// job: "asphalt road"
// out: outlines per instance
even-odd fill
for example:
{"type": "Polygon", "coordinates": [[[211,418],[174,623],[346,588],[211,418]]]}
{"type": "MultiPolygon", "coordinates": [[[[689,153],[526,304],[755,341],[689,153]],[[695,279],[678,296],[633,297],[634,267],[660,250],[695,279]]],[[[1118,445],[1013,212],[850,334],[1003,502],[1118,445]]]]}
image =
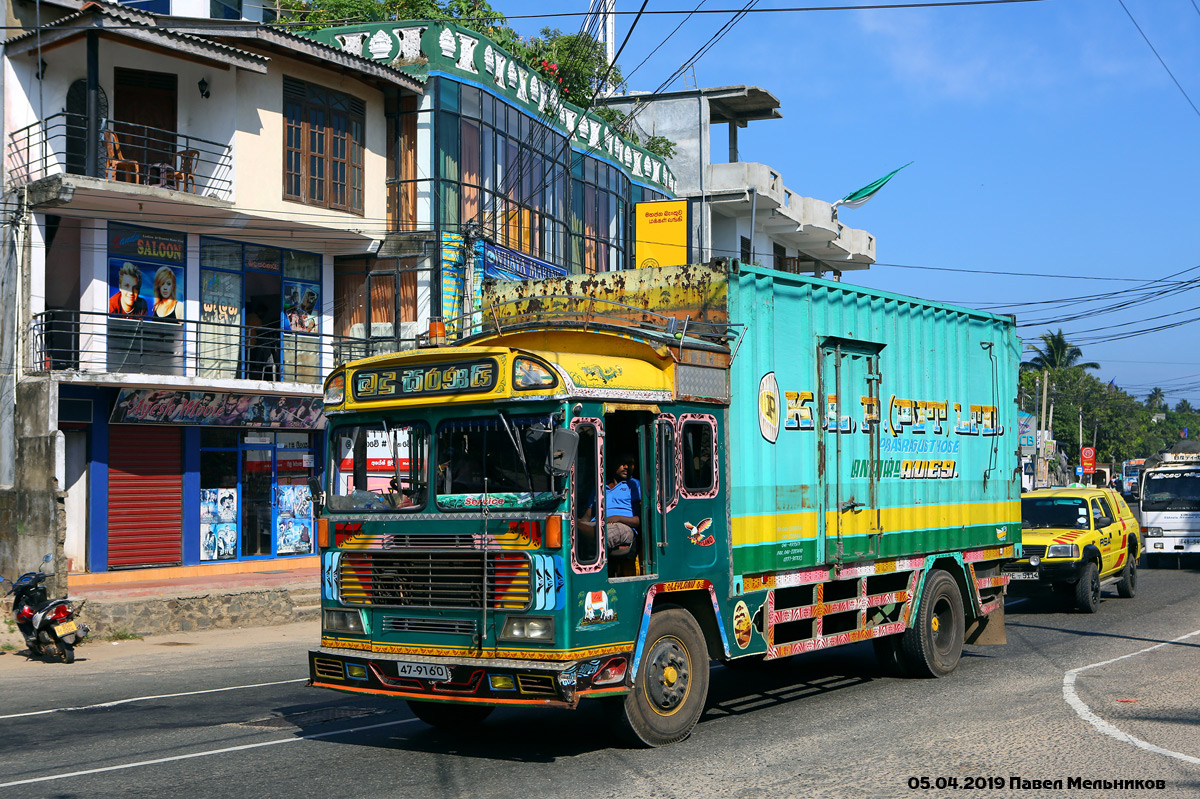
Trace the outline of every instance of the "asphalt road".
{"type": "Polygon", "coordinates": [[[85,645],[74,665],[28,661],[20,655],[0,655],[0,797],[369,797],[680,797],[694,797],[1113,796],[1194,797],[1200,794],[1200,605],[1196,591],[1200,570],[1143,570],[1137,598],[1123,601],[1109,588],[1097,615],[1078,614],[1049,594],[1013,594],[1007,607],[1008,645],[970,648],[954,675],[938,681],[885,677],[868,646],[856,645],[749,668],[714,668],[709,710],[689,740],[657,751],[611,747],[598,707],[575,711],[501,710],[475,731],[452,737],[415,721],[402,703],[345,696],[305,687],[305,652],[317,639],[311,624],[85,645]],[[1067,787],[1071,780],[1162,780],[1163,788],[1125,790],[1067,787]],[[1062,788],[1036,789],[1020,780],[1062,780],[1062,788]]]}

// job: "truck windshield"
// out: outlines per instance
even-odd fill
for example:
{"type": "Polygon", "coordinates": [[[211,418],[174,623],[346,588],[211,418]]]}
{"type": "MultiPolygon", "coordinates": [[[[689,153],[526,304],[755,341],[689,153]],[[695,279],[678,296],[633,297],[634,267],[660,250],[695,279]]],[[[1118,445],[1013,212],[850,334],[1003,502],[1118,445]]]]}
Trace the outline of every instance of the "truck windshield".
{"type": "Polygon", "coordinates": [[[490,417],[452,420],[439,425],[436,436],[437,465],[434,482],[437,504],[440,509],[455,511],[477,511],[483,508],[531,508],[553,504],[557,499],[551,477],[547,470],[551,423],[548,416],[511,417],[501,413],[490,417]]]}
{"type": "Polygon", "coordinates": [[[1194,511],[1200,510],[1200,471],[1188,471],[1184,472],[1148,472],[1143,475],[1141,507],[1144,510],[1161,511],[1167,510],[1194,511]]]}
{"type": "Polygon", "coordinates": [[[1084,499],[1073,497],[1031,497],[1022,499],[1022,522],[1024,528],[1060,528],[1073,529],[1089,527],[1089,518],[1087,504],[1084,499]]]}
{"type": "Polygon", "coordinates": [[[408,512],[421,510],[428,502],[428,484],[427,469],[429,442],[429,428],[424,422],[389,422],[381,421],[337,427],[330,432],[331,451],[330,484],[326,505],[331,511],[408,512]]]}

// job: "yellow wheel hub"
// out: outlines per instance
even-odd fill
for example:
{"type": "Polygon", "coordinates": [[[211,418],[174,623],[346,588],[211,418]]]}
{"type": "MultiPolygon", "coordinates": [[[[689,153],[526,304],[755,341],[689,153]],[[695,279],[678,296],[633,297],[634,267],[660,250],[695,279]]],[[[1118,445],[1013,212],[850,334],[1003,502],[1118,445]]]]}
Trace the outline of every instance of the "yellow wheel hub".
{"type": "Polygon", "coordinates": [[[936,633],[939,628],[939,621],[938,617],[934,616],[931,620],[931,630],[936,633]]]}
{"type": "Polygon", "coordinates": [[[678,673],[674,666],[667,666],[663,672],[663,680],[666,685],[670,686],[674,685],[678,678],[678,673]]]}

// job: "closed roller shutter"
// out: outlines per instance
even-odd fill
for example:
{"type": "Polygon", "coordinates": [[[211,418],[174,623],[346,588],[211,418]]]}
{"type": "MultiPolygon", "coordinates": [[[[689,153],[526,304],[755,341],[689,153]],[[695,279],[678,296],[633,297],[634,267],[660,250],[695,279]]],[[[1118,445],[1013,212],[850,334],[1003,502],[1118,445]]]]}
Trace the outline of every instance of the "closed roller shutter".
{"type": "Polygon", "coordinates": [[[181,564],[182,518],[182,431],[178,428],[113,426],[109,449],[108,568],[173,565],[181,564]]]}

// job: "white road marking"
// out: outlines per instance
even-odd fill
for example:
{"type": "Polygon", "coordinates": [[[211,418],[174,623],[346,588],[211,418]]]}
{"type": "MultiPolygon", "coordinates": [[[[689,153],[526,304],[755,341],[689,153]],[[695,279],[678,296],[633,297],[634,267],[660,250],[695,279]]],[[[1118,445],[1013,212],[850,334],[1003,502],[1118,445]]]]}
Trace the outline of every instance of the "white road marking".
{"type": "Polygon", "coordinates": [[[1084,671],[1102,667],[1119,661],[1139,655],[1200,635],[1200,629],[1167,642],[1161,643],[1136,652],[1067,671],[1063,680],[1063,693],[1065,701],[1071,706],[1080,717],[1094,726],[1097,730],[1118,740],[1157,754],[1168,756],[1190,763],[1200,765],[1200,758],[1165,749],[1132,736],[1094,714],[1090,709],[1077,695],[1074,688],[1077,676],[1084,671]]]}
{"type": "Polygon", "coordinates": [[[54,713],[86,710],[113,707],[134,702],[199,695],[213,693],[288,684],[307,681],[307,677],[289,680],[227,687],[169,694],[138,697],[85,706],[54,708],[44,710],[6,715],[0,715],[0,720],[10,719],[54,713]]]}
{"type": "Polygon", "coordinates": [[[253,749],[364,731],[415,722],[415,717],[391,722],[387,722],[348,729],[242,745],[181,755],[66,773],[4,783],[0,783],[0,788],[10,787],[128,769],[253,749]]]}

